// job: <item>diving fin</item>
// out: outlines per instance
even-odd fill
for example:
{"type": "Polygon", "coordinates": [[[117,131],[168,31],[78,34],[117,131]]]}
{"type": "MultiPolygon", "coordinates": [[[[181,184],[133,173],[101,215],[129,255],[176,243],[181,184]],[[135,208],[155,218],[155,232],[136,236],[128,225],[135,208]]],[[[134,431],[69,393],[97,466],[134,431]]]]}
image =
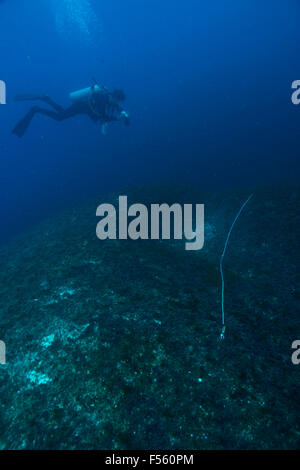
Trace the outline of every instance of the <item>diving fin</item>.
{"type": "Polygon", "coordinates": [[[23,136],[27,129],[36,111],[36,108],[32,108],[17,124],[14,128],[12,132],[20,138],[23,137],[23,136]]]}
{"type": "Polygon", "coordinates": [[[46,95],[28,94],[19,94],[15,96],[15,101],[27,101],[40,100],[44,98],[45,96],[46,95]]]}

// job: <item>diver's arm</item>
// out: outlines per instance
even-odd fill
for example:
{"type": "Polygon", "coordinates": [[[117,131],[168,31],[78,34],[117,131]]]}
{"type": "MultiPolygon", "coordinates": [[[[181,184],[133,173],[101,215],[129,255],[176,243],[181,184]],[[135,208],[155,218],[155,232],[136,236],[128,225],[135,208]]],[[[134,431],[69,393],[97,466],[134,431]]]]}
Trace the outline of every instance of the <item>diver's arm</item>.
{"type": "Polygon", "coordinates": [[[130,118],[128,114],[124,109],[121,113],[122,117],[121,119],[122,119],[125,125],[130,125],[130,118]]]}
{"type": "Polygon", "coordinates": [[[128,113],[123,109],[122,109],[119,114],[119,120],[122,120],[123,121],[125,125],[129,125],[130,123],[130,119],[128,113]]]}
{"type": "Polygon", "coordinates": [[[115,104],[113,104],[115,105],[109,109],[111,110],[107,112],[107,121],[123,121],[125,125],[129,125],[130,123],[130,121],[128,113],[122,108],[119,105],[115,104]]]}

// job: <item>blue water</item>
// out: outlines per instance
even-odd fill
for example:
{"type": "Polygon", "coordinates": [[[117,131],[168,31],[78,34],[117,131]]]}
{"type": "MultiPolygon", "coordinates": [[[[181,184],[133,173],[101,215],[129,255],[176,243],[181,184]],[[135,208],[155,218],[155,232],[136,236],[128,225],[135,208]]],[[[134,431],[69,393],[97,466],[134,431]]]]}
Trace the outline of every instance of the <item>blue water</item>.
{"type": "Polygon", "coordinates": [[[7,105],[0,105],[0,191],[1,243],[51,214],[109,191],[129,186],[170,182],[193,184],[213,190],[295,181],[299,179],[300,108],[291,103],[291,82],[300,78],[299,41],[299,23],[300,5],[298,1],[266,0],[205,0],[150,0],[5,0],[0,3],[0,33],[1,55],[0,78],[7,83],[7,105]],[[65,107],[69,104],[68,93],[90,85],[93,77],[110,88],[123,88],[127,96],[125,107],[131,116],[131,126],[111,125],[107,136],[102,136],[100,127],[83,115],[61,123],[37,115],[22,141],[11,133],[12,128],[27,110],[30,104],[13,102],[16,93],[46,93],[65,107]]]}

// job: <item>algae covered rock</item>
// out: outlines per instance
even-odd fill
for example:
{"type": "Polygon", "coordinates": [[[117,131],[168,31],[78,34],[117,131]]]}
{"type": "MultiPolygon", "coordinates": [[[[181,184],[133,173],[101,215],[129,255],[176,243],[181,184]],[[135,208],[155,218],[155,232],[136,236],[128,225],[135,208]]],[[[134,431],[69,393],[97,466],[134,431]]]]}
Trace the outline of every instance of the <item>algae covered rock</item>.
{"type": "Polygon", "coordinates": [[[1,447],[5,449],[164,449],[299,448],[299,405],[297,399],[299,370],[291,362],[291,344],[299,335],[296,256],[299,232],[299,188],[259,189],[233,232],[224,263],[226,286],[225,304],[228,332],[225,342],[219,342],[220,324],[220,280],[218,263],[229,227],[246,193],[206,194],[184,188],[149,187],[131,190],[128,195],[133,202],[192,202],[205,203],[205,227],[207,231],[204,248],[198,252],[186,252],[181,241],[121,240],[99,241],[96,236],[96,202],[59,214],[20,236],[0,250],[0,339],[6,343],[7,363],[0,366],[0,405],[1,447]]]}

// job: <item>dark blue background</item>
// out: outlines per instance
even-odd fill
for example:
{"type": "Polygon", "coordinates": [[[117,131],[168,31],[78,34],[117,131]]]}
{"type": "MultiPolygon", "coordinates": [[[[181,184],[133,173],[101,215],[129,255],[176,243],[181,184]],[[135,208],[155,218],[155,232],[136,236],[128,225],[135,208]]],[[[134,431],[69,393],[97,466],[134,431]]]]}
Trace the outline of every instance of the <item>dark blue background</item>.
{"type": "MultiPolygon", "coordinates": [[[[5,0],[0,6],[1,79],[7,82],[8,104],[0,107],[0,191],[1,241],[5,240],[44,217],[107,191],[144,183],[174,182],[196,184],[213,190],[299,180],[300,108],[291,104],[291,82],[300,78],[299,29],[300,5],[298,0],[142,0],[90,0],[90,5],[98,19],[90,24],[90,37],[78,29],[77,19],[63,32],[56,27],[55,13],[68,15],[70,0],[5,0]],[[131,113],[132,125],[128,128],[116,124],[110,128],[107,136],[103,137],[100,128],[83,115],[60,124],[38,115],[22,141],[11,134],[11,129],[28,108],[28,103],[14,103],[13,98],[16,93],[46,93],[67,107],[69,92],[90,85],[92,76],[109,87],[122,87],[127,93],[126,109],[131,113]]],[[[72,0],[76,13],[88,0],[72,0]]]]}

